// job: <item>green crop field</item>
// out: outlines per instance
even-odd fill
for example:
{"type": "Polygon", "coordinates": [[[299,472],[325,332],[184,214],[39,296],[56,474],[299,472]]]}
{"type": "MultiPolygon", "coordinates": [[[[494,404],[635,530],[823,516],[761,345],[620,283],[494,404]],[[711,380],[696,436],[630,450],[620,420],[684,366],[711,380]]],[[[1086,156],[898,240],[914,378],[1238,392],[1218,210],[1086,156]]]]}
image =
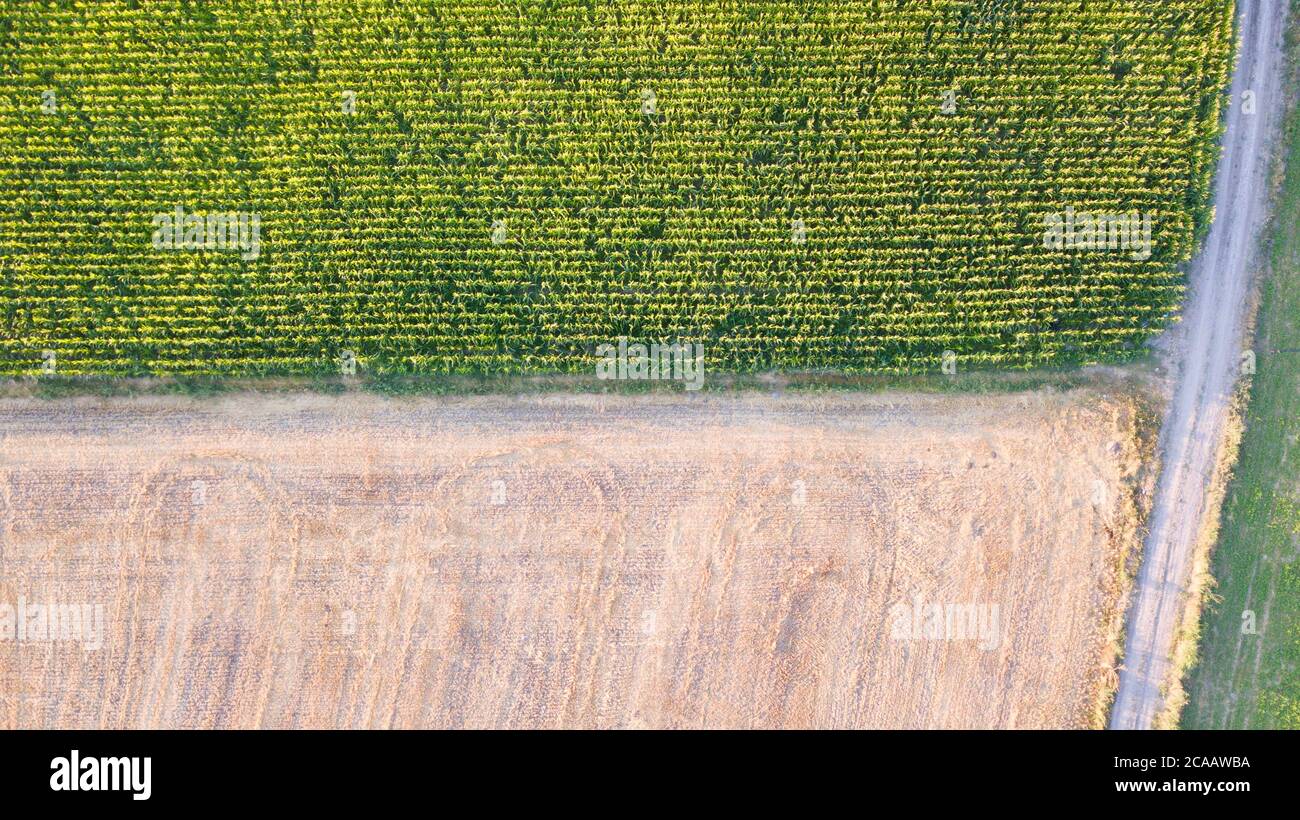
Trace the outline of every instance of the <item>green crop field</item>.
{"type": "Polygon", "coordinates": [[[850,0],[846,2],[619,0],[376,2],[5,2],[0,30],[0,374],[285,373],[328,372],[346,350],[369,372],[480,373],[587,371],[598,346],[618,339],[703,343],[710,369],[747,372],[772,368],[881,372],[935,371],[946,349],[965,367],[1024,367],[1126,359],[1171,319],[1206,206],[1232,38],[1231,0],[850,0]],[[1097,247],[1082,226],[1074,244],[1045,241],[1052,220],[1067,214],[1136,215],[1151,234],[1124,229],[1097,247]]]}
{"type": "MultiPolygon", "coordinates": [[[[1263,280],[1257,337],[1254,346],[1257,362],[1239,458],[1224,509],[1224,518],[1212,565],[1216,600],[1203,612],[1199,664],[1189,676],[1189,698],[1181,723],[1186,728],[1300,728],[1300,410],[1300,110],[1293,110],[1283,139],[1288,148],[1286,174],[1273,216],[1271,268],[1263,280]]],[[[1290,89],[1300,90],[1300,43],[1290,43],[1293,67],[1290,89]]]]}

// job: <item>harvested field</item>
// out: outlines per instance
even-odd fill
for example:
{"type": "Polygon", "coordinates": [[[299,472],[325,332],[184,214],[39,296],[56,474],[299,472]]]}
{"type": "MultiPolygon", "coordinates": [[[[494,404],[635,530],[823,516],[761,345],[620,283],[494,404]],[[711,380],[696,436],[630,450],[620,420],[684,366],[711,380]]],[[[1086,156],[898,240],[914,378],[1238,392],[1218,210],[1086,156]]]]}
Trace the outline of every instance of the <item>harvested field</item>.
{"type": "Polygon", "coordinates": [[[84,626],[80,640],[0,639],[0,727],[1053,727],[1091,725],[1113,678],[1110,667],[1123,591],[1122,559],[1138,544],[1132,490],[1139,453],[1130,399],[1085,389],[1017,396],[680,394],[393,400],[363,395],[0,401],[0,602],[102,605],[103,634],[84,626]],[[949,608],[933,634],[929,605],[949,608]],[[927,615],[903,631],[901,617],[912,610],[927,615]]]}

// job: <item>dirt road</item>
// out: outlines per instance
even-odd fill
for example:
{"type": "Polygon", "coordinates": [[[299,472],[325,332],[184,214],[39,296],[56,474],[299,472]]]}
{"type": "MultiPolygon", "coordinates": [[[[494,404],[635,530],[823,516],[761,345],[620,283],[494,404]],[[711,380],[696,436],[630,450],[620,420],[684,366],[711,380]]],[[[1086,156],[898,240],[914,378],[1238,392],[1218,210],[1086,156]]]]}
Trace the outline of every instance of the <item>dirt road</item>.
{"type": "Polygon", "coordinates": [[[1282,111],[1283,36],[1289,3],[1278,0],[1244,0],[1238,4],[1239,56],[1231,87],[1231,103],[1215,187],[1216,215],[1203,250],[1191,267],[1188,298],[1177,356],[1178,379],[1160,436],[1162,471],[1157,487],[1143,559],[1131,609],[1120,684],[1111,716],[1111,729],[1149,729],[1163,705],[1162,689],[1170,673],[1170,656],[1191,573],[1194,549],[1208,514],[1207,491],[1223,440],[1224,423],[1241,366],[1247,297],[1257,255],[1257,240],[1267,216],[1270,156],[1282,111]],[[1245,102],[1253,91],[1254,112],[1245,102]]]}

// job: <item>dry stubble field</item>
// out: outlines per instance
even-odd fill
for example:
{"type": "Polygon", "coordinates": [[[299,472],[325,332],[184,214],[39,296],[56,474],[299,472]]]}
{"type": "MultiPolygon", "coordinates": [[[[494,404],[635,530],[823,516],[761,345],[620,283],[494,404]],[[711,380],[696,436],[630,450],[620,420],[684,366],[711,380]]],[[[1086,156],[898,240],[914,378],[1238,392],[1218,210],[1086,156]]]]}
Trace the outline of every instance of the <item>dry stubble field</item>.
{"type": "Polygon", "coordinates": [[[388,400],[363,394],[0,401],[0,600],[102,604],[106,628],[97,651],[73,641],[0,640],[0,727],[1050,727],[1090,725],[1113,682],[1113,642],[1124,591],[1122,560],[1138,543],[1132,490],[1139,450],[1132,400],[1093,388],[1018,396],[681,394],[388,400]],[[977,604],[997,626],[982,638],[896,634],[897,604],[977,604]]]}

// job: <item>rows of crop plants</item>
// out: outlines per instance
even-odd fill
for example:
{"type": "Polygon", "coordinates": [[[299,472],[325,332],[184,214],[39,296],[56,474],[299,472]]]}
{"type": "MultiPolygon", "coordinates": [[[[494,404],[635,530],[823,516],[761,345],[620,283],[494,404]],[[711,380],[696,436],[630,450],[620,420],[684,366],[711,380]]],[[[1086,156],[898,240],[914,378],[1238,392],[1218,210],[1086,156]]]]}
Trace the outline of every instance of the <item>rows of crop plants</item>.
{"type": "Polygon", "coordinates": [[[1180,268],[1204,219],[1232,38],[1232,0],[823,0],[612,0],[381,2],[7,2],[0,24],[0,373],[314,372],[334,368],[346,349],[369,371],[454,372],[580,371],[591,367],[595,347],[618,339],[703,343],[710,369],[745,371],[771,368],[887,372],[936,370],[946,349],[965,367],[1021,367],[1125,358],[1170,321],[1182,289],[1180,268]],[[1048,226],[1064,213],[1136,215],[1136,228],[1102,243],[1047,241],[1048,226]],[[236,221],[205,232],[195,221],[215,213],[236,221]]]}

